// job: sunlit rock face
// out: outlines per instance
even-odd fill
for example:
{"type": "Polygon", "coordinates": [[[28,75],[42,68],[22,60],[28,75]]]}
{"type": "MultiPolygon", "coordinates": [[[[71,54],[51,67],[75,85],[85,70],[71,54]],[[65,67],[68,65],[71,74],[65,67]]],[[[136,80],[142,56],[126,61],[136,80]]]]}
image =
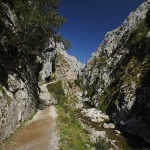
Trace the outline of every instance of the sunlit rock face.
{"type": "Polygon", "coordinates": [[[73,73],[74,78],[78,78],[76,77],[81,76],[82,72],[81,72],[85,65],[79,62],[76,57],[72,56],[67,53],[67,51],[64,51],[64,48],[62,44],[58,44],[57,46],[58,48],[57,49],[60,54],[63,55],[64,59],[68,62],[71,67],[71,69],[73,73]]]}
{"type": "Polygon", "coordinates": [[[84,64],[80,63],[76,58],[76,57],[70,55],[64,50],[64,46],[62,43],[58,43],[55,45],[52,41],[45,50],[43,54],[44,59],[39,58],[38,57],[37,62],[42,65],[41,66],[42,69],[39,74],[40,76],[40,81],[42,82],[46,82],[48,78],[49,79],[54,78],[53,76],[55,75],[56,79],[60,80],[63,79],[69,79],[73,80],[80,76],[81,76],[82,72],[80,71],[84,68],[84,64]]]}
{"type": "Polygon", "coordinates": [[[48,47],[48,49],[47,47],[43,53],[43,58],[37,57],[37,63],[39,67],[39,82],[42,83],[49,81],[52,73],[55,71],[55,62],[57,54],[56,48],[55,50],[53,47],[48,47]]]}
{"type": "Polygon", "coordinates": [[[123,23],[116,29],[107,33],[104,39],[95,52],[91,56],[87,62],[84,70],[85,70],[83,77],[84,79],[84,89],[83,96],[87,98],[89,103],[94,106],[106,112],[116,124],[120,125],[123,129],[133,134],[137,135],[141,137],[146,141],[150,143],[150,106],[149,108],[150,100],[149,102],[150,94],[150,68],[149,64],[150,60],[150,48],[149,27],[148,29],[149,23],[145,21],[149,19],[148,12],[150,8],[150,0],[147,0],[138,7],[135,11],[130,13],[123,23]]]}
{"type": "MultiPolygon", "coordinates": [[[[18,73],[12,72],[7,72],[7,79],[6,81],[3,77],[3,82],[1,82],[0,87],[0,140],[3,140],[9,137],[9,135],[16,131],[16,130],[21,124],[23,122],[32,114],[34,113],[36,106],[37,108],[38,98],[37,82],[36,73],[35,69],[36,71],[35,63],[30,63],[24,71],[18,73]]],[[[14,69],[14,65],[7,64],[10,68],[14,69]]],[[[6,75],[6,72],[2,72],[6,75]]]]}

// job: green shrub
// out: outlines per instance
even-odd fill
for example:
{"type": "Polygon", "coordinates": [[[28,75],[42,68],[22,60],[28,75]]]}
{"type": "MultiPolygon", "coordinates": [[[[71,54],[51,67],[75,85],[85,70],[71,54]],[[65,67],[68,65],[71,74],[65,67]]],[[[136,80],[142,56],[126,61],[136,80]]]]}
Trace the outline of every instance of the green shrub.
{"type": "MultiPolygon", "coordinates": [[[[35,54],[39,55],[43,54],[40,52],[45,49],[45,43],[46,43],[52,38],[56,40],[57,41],[63,42],[65,40],[58,40],[59,35],[56,35],[57,32],[59,28],[63,23],[65,21],[62,17],[62,16],[58,14],[58,4],[59,4],[56,0],[52,1],[38,0],[33,2],[27,1],[18,1],[20,0],[6,1],[2,0],[0,3],[1,7],[0,18],[0,25],[1,31],[0,42],[5,36],[4,49],[7,49],[7,50],[6,54],[10,55],[12,51],[17,55],[18,55],[25,58],[35,54]],[[13,13],[17,15],[16,22],[18,22],[12,25],[17,27],[16,28],[13,32],[13,28],[8,25],[5,25],[5,21],[9,21],[10,18],[3,12],[8,12],[8,5],[13,7],[13,13]],[[21,51],[17,50],[21,48],[21,51]],[[46,11],[43,10],[46,8],[46,11]],[[16,49],[18,53],[16,53],[16,49]]],[[[2,51],[3,49],[1,49],[1,53],[2,51]]],[[[5,55],[6,56],[8,57],[8,55],[5,55]]],[[[4,52],[3,55],[5,54],[4,52]]]]}
{"type": "Polygon", "coordinates": [[[138,55],[142,52],[138,50],[142,50],[144,45],[145,45],[146,41],[146,36],[148,32],[148,29],[146,23],[144,21],[140,21],[142,22],[137,26],[138,27],[134,29],[130,35],[130,36],[127,42],[127,47],[131,49],[132,47],[132,52],[135,53],[135,51],[138,55]]]}
{"type": "Polygon", "coordinates": [[[0,90],[4,96],[6,94],[5,90],[1,87],[0,86],[0,90]]]}
{"type": "Polygon", "coordinates": [[[53,94],[53,95],[58,102],[58,104],[62,104],[63,102],[64,99],[65,101],[65,94],[61,84],[61,81],[56,81],[58,82],[52,83],[47,85],[48,91],[53,94]]]}
{"type": "Polygon", "coordinates": [[[9,96],[7,96],[7,103],[9,107],[11,103],[11,97],[9,96]]]}
{"type": "Polygon", "coordinates": [[[115,66],[114,63],[110,63],[112,64],[108,65],[108,69],[110,70],[114,69],[115,66]]]}
{"type": "Polygon", "coordinates": [[[108,150],[109,148],[108,144],[106,143],[105,139],[101,138],[99,138],[96,143],[95,146],[96,150],[108,150]]]}
{"type": "Polygon", "coordinates": [[[101,84],[104,84],[105,82],[105,80],[103,78],[101,81],[101,84]]]}
{"type": "Polygon", "coordinates": [[[69,88],[72,88],[73,87],[73,83],[70,81],[68,81],[69,88]]]}
{"type": "Polygon", "coordinates": [[[102,66],[106,64],[106,57],[102,57],[98,59],[97,60],[97,68],[101,68],[102,66]]]}
{"type": "Polygon", "coordinates": [[[76,78],[78,79],[74,80],[75,83],[78,87],[82,87],[83,83],[83,78],[76,78]]]}

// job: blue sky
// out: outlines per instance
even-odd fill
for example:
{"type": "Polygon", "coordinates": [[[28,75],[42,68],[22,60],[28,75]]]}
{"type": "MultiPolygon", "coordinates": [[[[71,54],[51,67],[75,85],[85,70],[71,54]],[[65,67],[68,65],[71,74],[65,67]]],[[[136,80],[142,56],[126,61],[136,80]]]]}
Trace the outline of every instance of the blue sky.
{"type": "Polygon", "coordinates": [[[122,23],[129,14],[131,12],[135,10],[144,0],[62,0],[62,2],[60,6],[59,7],[59,13],[67,20],[64,24],[60,29],[58,33],[64,37],[71,42],[72,46],[72,48],[68,50],[68,54],[75,56],[79,61],[85,64],[86,62],[89,58],[92,53],[92,52],[96,51],[97,48],[101,42],[103,40],[106,33],[116,28],[122,24],[122,23]]]}

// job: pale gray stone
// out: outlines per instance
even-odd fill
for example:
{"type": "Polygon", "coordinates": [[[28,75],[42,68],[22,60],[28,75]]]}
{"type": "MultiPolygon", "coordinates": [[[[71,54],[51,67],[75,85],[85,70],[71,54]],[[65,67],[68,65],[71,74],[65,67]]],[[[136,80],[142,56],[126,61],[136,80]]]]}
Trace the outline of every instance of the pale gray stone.
{"type": "MultiPolygon", "coordinates": [[[[121,125],[125,131],[137,135],[141,137],[145,140],[150,143],[150,130],[148,130],[148,119],[144,122],[138,120],[138,118],[142,118],[142,115],[136,115],[138,122],[132,117],[136,114],[131,114],[131,112],[136,112],[139,109],[135,107],[139,107],[142,111],[144,110],[148,112],[150,107],[148,100],[150,93],[146,91],[149,86],[146,80],[140,79],[143,75],[140,70],[136,72],[132,72],[136,66],[136,64],[131,62],[125,68],[123,64],[125,70],[120,78],[119,84],[115,85],[113,90],[108,87],[111,86],[115,83],[117,74],[114,70],[118,68],[117,64],[119,64],[126,55],[130,54],[130,49],[125,45],[129,39],[130,35],[140,22],[146,18],[146,14],[150,7],[150,0],[146,0],[134,11],[129,14],[129,15],[119,27],[112,31],[107,32],[104,39],[100,44],[95,52],[93,52],[89,60],[88,60],[84,69],[84,84],[85,90],[84,88],[84,93],[85,97],[90,91],[88,90],[94,90],[93,95],[89,98],[87,96],[87,101],[92,105],[96,107],[97,106],[99,107],[102,103],[104,106],[104,103],[102,95],[105,96],[105,92],[106,94],[113,96],[106,100],[108,105],[107,112],[109,112],[108,108],[114,108],[110,114],[111,120],[117,124],[121,125]],[[144,87],[143,83],[147,83],[146,87],[144,87]],[[129,79],[128,76],[134,76],[129,79]],[[136,75],[130,75],[130,73],[134,74],[136,75]],[[94,88],[92,89],[91,88],[94,86],[94,88]],[[113,107],[110,105],[113,104],[113,107]],[[135,109],[134,111],[130,110],[135,109]]],[[[142,50],[145,58],[148,53],[149,46],[150,30],[147,35],[146,44],[145,48],[142,50]]],[[[97,116],[93,115],[91,119],[95,122],[98,121],[97,116]]],[[[144,59],[137,62],[144,66],[145,62],[145,59],[144,59]]],[[[103,127],[109,128],[109,124],[103,124],[103,127]]],[[[90,116],[96,112],[91,112],[86,113],[90,116]]],[[[141,70],[143,69],[141,66],[141,70]]]]}
{"type": "Polygon", "coordinates": [[[122,133],[118,130],[114,130],[114,132],[118,135],[122,133]]]}

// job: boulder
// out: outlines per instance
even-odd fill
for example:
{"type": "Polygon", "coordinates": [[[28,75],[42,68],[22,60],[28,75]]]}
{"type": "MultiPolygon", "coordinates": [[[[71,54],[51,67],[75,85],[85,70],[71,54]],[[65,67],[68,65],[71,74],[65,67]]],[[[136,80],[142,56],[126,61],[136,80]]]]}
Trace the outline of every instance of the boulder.
{"type": "Polygon", "coordinates": [[[112,123],[107,123],[109,124],[105,123],[103,124],[103,128],[107,129],[108,128],[115,128],[115,125],[112,123]]]}
{"type": "Polygon", "coordinates": [[[109,128],[115,128],[115,125],[113,123],[109,123],[109,128]]]}
{"type": "Polygon", "coordinates": [[[114,132],[118,135],[122,133],[118,130],[114,130],[114,132]]]}
{"type": "Polygon", "coordinates": [[[107,128],[111,127],[106,123],[104,123],[103,126],[103,128],[107,129],[107,128]]]}

